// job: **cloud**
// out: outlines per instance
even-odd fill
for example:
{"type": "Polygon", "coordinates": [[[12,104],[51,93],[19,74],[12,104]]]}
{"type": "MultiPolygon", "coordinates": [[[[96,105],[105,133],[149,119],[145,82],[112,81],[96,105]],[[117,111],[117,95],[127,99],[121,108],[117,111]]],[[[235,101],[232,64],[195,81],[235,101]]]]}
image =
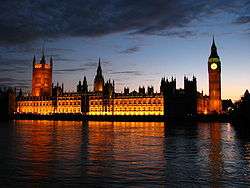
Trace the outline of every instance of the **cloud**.
{"type": "Polygon", "coordinates": [[[76,68],[62,69],[53,70],[54,73],[59,73],[68,72],[72,72],[85,71],[86,69],[87,68],[82,68],[78,67],[76,68]]]}
{"type": "MultiPolygon", "coordinates": [[[[88,62],[82,64],[78,67],[72,68],[54,69],[53,72],[53,73],[58,74],[62,74],[66,72],[77,72],[88,71],[90,69],[96,69],[98,65],[98,61],[93,61],[95,60],[88,59],[88,62]]],[[[107,66],[111,65],[111,62],[109,61],[103,60],[105,61],[101,61],[101,66],[107,66]]]]}
{"type": "Polygon", "coordinates": [[[241,16],[237,18],[234,22],[236,24],[249,24],[250,22],[250,15],[248,16],[241,16]]]}
{"type": "Polygon", "coordinates": [[[137,76],[142,75],[142,72],[138,71],[117,71],[115,72],[111,72],[110,74],[114,75],[119,74],[132,75],[136,75],[137,76]]]}
{"type": "Polygon", "coordinates": [[[75,62],[79,60],[72,58],[64,58],[60,56],[62,55],[55,54],[54,55],[50,55],[52,56],[54,61],[59,62],[75,62]]]}
{"type": "MultiPolygon", "coordinates": [[[[12,57],[13,58],[4,58],[0,57],[0,72],[1,72],[0,76],[8,77],[12,78],[14,74],[16,78],[17,77],[21,75],[21,76],[25,74],[30,71],[32,67],[31,66],[32,64],[31,60],[26,59],[20,59],[12,57]]],[[[1,79],[0,82],[1,84],[1,79]]]]}
{"type": "Polygon", "coordinates": [[[120,51],[121,54],[130,54],[138,52],[140,48],[139,46],[133,46],[135,47],[131,47],[124,50],[120,51]]]}
{"type": "Polygon", "coordinates": [[[234,19],[233,24],[244,25],[249,25],[250,23],[250,2],[249,0],[247,1],[243,1],[239,10],[237,13],[237,17],[234,19]]]}
{"type": "MultiPolygon", "coordinates": [[[[26,1],[14,0],[9,1],[5,0],[0,5],[0,42],[5,43],[14,43],[31,41],[35,39],[56,39],[57,37],[80,36],[94,37],[117,32],[128,32],[140,34],[157,34],[161,31],[177,28],[181,28],[187,26],[193,21],[223,12],[228,11],[240,11],[239,5],[246,4],[248,0],[222,0],[218,1],[202,0],[159,0],[155,1],[149,0],[85,0],[35,0],[24,0],[26,1]]],[[[184,36],[177,34],[177,36],[184,36]]]]}
{"type": "Polygon", "coordinates": [[[98,64],[96,61],[90,61],[86,63],[85,62],[83,66],[90,68],[96,68],[98,64]]]}
{"type": "Polygon", "coordinates": [[[30,86],[30,82],[32,81],[28,80],[19,80],[14,78],[4,77],[0,77],[0,88],[5,87],[15,87],[20,88],[20,87],[24,88],[28,88],[30,86]]]}
{"type": "Polygon", "coordinates": [[[196,32],[188,30],[177,30],[169,29],[171,30],[167,30],[151,31],[139,31],[140,33],[151,34],[149,35],[165,36],[170,36],[174,37],[185,38],[193,36],[196,36],[196,32]]]}
{"type": "MultiPolygon", "coordinates": [[[[97,59],[89,59],[85,60],[88,61],[82,65],[82,67],[91,68],[97,68],[99,60],[97,59]]],[[[112,64],[111,61],[100,59],[101,65],[102,66],[110,66],[112,64]]]]}
{"type": "Polygon", "coordinates": [[[7,77],[0,77],[0,82],[12,82],[16,81],[16,79],[7,77]]]}

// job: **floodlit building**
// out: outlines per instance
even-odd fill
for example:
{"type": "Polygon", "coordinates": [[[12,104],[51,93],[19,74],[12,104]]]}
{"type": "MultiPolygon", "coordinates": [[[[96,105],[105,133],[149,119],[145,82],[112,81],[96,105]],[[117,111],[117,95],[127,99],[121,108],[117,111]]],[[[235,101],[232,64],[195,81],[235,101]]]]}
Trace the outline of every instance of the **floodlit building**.
{"type": "Polygon", "coordinates": [[[20,94],[17,98],[17,108],[16,113],[25,114],[72,114],[95,115],[128,115],[132,116],[137,115],[145,116],[149,115],[154,116],[160,115],[173,116],[194,116],[198,114],[218,113],[222,113],[221,104],[221,65],[214,39],[211,48],[211,54],[208,61],[209,83],[209,97],[197,91],[197,79],[193,76],[192,80],[184,76],[184,89],[176,89],[176,79],[172,77],[171,79],[167,78],[162,78],[160,88],[160,93],[154,92],[154,87],[148,87],[140,86],[138,91],[132,91],[126,86],[123,93],[115,93],[115,82],[110,80],[105,82],[102,73],[101,60],[99,59],[96,75],[94,79],[93,91],[89,91],[86,77],[76,85],[76,92],[64,92],[64,88],[63,84],[59,86],[58,82],[54,87],[52,80],[53,61],[51,56],[50,63],[46,63],[44,52],[39,64],[36,60],[34,56],[33,63],[32,86],[32,96],[25,97],[20,94]]]}

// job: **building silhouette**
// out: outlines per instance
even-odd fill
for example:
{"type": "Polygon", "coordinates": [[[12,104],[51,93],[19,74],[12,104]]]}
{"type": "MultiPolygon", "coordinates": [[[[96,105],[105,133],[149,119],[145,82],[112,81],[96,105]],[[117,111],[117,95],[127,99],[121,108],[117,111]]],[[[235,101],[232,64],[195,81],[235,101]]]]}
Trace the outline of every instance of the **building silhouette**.
{"type": "MultiPolygon", "coordinates": [[[[7,120],[13,116],[14,112],[16,112],[17,107],[16,106],[16,89],[14,88],[0,88],[0,120],[7,120]]],[[[18,93],[21,93],[21,89],[20,92],[18,93]]],[[[18,98],[19,94],[17,97],[18,98]]]]}
{"type": "Polygon", "coordinates": [[[84,78],[82,84],[80,80],[79,83],[77,86],[77,92],[82,93],[88,93],[88,86],[86,77],[84,75],[84,78]]]}
{"type": "Polygon", "coordinates": [[[235,106],[233,111],[232,112],[232,122],[235,128],[235,129],[239,135],[239,136],[247,138],[249,138],[250,128],[250,115],[249,117],[250,111],[250,95],[249,90],[246,90],[240,100],[238,101],[234,104],[235,106]]]}
{"type": "Polygon", "coordinates": [[[164,110],[166,115],[172,117],[174,117],[195,116],[197,114],[197,110],[198,106],[197,99],[198,94],[197,89],[197,82],[195,77],[193,77],[190,81],[185,75],[184,80],[184,89],[176,89],[176,79],[172,77],[171,79],[166,78],[162,78],[160,87],[161,89],[161,93],[163,94],[164,98],[164,110]]]}
{"type": "Polygon", "coordinates": [[[102,72],[101,62],[100,57],[98,62],[97,71],[94,80],[93,91],[89,91],[87,80],[85,76],[82,81],[80,80],[76,87],[76,92],[65,92],[63,84],[52,85],[52,75],[53,61],[51,57],[49,65],[46,63],[44,51],[40,63],[36,63],[35,56],[33,62],[32,89],[32,96],[24,97],[18,96],[16,113],[25,114],[72,114],[95,115],[158,115],[170,117],[193,117],[200,114],[217,113],[221,113],[221,65],[214,39],[211,48],[211,54],[208,61],[209,83],[209,97],[197,91],[197,80],[194,76],[190,79],[184,76],[184,88],[176,89],[176,78],[161,78],[160,93],[155,92],[153,86],[139,86],[138,91],[130,91],[129,87],[124,87],[124,93],[115,93],[115,82],[110,80],[105,81],[102,72]]]}

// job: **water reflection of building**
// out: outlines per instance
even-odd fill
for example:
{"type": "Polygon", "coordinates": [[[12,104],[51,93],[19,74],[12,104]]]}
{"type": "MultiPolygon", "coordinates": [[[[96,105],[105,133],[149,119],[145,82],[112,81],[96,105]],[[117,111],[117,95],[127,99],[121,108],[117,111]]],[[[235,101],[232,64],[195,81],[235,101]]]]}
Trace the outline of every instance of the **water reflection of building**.
{"type": "Polygon", "coordinates": [[[220,187],[219,182],[223,172],[223,158],[222,154],[221,131],[221,127],[219,123],[211,123],[210,126],[210,140],[211,142],[209,154],[208,153],[209,159],[209,164],[211,172],[211,174],[214,180],[213,185],[214,183],[213,187],[220,187]]]}
{"type": "Polygon", "coordinates": [[[31,177],[33,181],[38,181],[48,176],[53,173],[48,166],[49,166],[49,161],[51,161],[53,157],[52,147],[47,147],[51,145],[53,139],[50,133],[54,127],[48,126],[49,122],[39,121],[39,126],[34,127],[32,122],[23,120],[25,121],[15,121],[16,135],[14,143],[17,141],[15,154],[21,163],[15,165],[24,171],[26,177],[31,177]],[[25,166],[27,161],[29,161],[29,166],[25,166]]]}
{"type": "Polygon", "coordinates": [[[184,89],[176,89],[176,80],[174,77],[170,80],[166,78],[161,79],[160,93],[154,92],[154,87],[148,87],[146,92],[145,87],[139,87],[139,91],[129,91],[129,88],[125,87],[123,93],[115,93],[115,82],[110,80],[105,82],[102,73],[101,60],[99,59],[96,75],[94,79],[94,84],[93,91],[89,91],[86,77],[85,76],[83,82],[80,81],[76,88],[77,92],[64,92],[64,87],[58,84],[54,86],[52,83],[52,68],[53,62],[51,58],[50,64],[46,64],[45,55],[43,54],[40,62],[38,65],[34,57],[33,64],[32,91],[32,96],[26,97],[18,97],[17,106],[17,113],[50,114],[60,113],[65,114],[105,115],[156,115],[179,116],[193,116],[197,114],[217,113],[221,113],[220,84],[220,63],[214,40],[211,49],[211,53],[208,64],[209,66],[209,78],[210,98],[197,91],[197,81],[195,77],[190,80],[186,77],[184,77],[184,89]]]}
{"type": "Polygon", "coordinates": [[[156,180],[165,181],[164,176],[164,164],[163,166],[164,158],[164,123],[160,122],[88,122],[88,144],[89,146],[87,151],[88,155],[88,165],[85,172],[89,175],[94,175],[100,177],[120,177],[120,183],[128,177],[130,182],[137,181],[141,181],[137,174],[142,174],[141,179],[144,173],[155,174],[155,176],[151,177],[151,181],[156,180]]]}
{"type": "Polygon", "coordinates": [[[38,185],[49,185],[55,183],[65,185],[72,183],[86,184],[90,181],[98,185],[104,181],[114,180],[118,178],[122,181],[127,178],[131,181],[140,181],[140,178],[145,178],[146,174],[138,178],[138,173],[141,174],[147,173],[155,175],[150,178],[151,181],[165,181],[164,170],[164,124],[159,122],[93,122],[59,121],[33,121],[19,120],[14,122],[15,124],[13,132],[15,135],[12,141],[11,151],[12,164],[17,171],[19,181],[29,182],[34,188],[38,185]]]}
{"type": "Polygon", "coordinates": [[[56,175],[60,177],[66,177],[71,173],[71,177],[77,175],[81,173],[81,156],[82,134],[82,122],[70,121],[71,122],[63,121],[30,121],[20,120],[15,122],[15,129],[16,134],[14,142],[16,147],[13,155],[16,156],[19,162],[15,164],[15,168],[23,169],[20,173],[24,173],[22,177],[28,177],[33,178],[28,181],[33,183],[42,182],[56,175]],[[54,174],[56,170],[57,174],[54,174]]]}
{"type": "MultiPolygon", "coordinates": [[[[224,156],[226,155],[228,151],[223,147],[223,137],[221,129],[222,125],[219,123],[200,123],[197,125],[198,129],[198,141],[199,139],[198,148],[198,153],[197,151],[198,158],[202,158],[202,162],[199,163],[199,167],[203,174],[205,178],[210,179],[212,179],[212,181],[208,183],[210,187],[221,187],[221,178],[223,174],[224,165],[225,161],[226,160],[224,156]]],[[[232,132],[227,133],[231,136],[232,132]]]]}

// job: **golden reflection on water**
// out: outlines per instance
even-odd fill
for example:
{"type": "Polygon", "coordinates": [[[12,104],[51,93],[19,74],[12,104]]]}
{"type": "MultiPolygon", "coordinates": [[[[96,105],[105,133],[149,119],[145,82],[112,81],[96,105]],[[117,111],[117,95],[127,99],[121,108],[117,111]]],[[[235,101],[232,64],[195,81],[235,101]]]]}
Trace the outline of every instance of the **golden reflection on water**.
{"type": "Polygon", "coordinates": [[[213,178],[215,181],[215,186],[218,186],[218,179],[221,177],[223,169],[222,153],[221,138],[221,128],[219,123],[211,123],[210,126],[210,140],[209,159],[209,166],[210,166],[213,178]]]}
{"type": "Polygon", "coordinates": [[[213,186],[218,187],[220,186],[218,181],[220,178],[222,174],[223,168],[223,162],[222,149],[221,124],[219,123],[209,123],[208,126],[204,123],[200,123],[198,126],[199,138],[199,140],[203,140],[206,141],[207,139],[207,142],[203,142],[202,141],[203,145],[201,145],[199,153],[204,160],[203,167],[204,171],[207,170],[211,171],[211,175],[213,180],[213,186]]]}
{"type": "MultiPolygon", "coordinates": [[[[212,185],[214,187],[221,187],[221,180],[226,173],[233,177],[240,176],[241,170],[236,165],[243,160],[240,149],[239,144],[236,140],[235,132],[232,127],[229,123],[199,123],[198,128],[199,140],[201,144],[199,150],[200,158],[204,160],[201,164],[203,171],[210,171],[213,180],[212,185]]],[[[247,151],[247,149],[244,150],[247,151]]],[[[247,159],[244,160],[247,161],[247,159]]],[[[246,155],[247,157],[247,152],[246,155]]]]}
{"type": "Polygon", "coordinates": [[[145,165],[150,168],[154,168],[154,165],[148,164],[148,161],[155,160],[161,158],[161,161],[164,161],[163,145],[164,139],[164,123],[156,122],[92,122],[84,123],[77,121],[29,121],[23,120],[14,122],[16,134],[16,153],[23,166],[21,168],[25,169],[25,176],[31,176],[34,181],[53,175],[54,172],[52,166],[56,169],[61,169],[63,173],[68,174],[104,174],[108,175],[111,173],[124,173],[125,169],[121,168],[124,162],[130,165],[138,165],[142,167],[145,165]],[[88,165],[82,170],[81,165],[83,159],[89,161],[88,165]],[[70,166],[74,162],[76,166],[70,166]],[[111,170],[111,165],[114,168],[111,170]],[[114,161],[116,161],[114,166],[114,161]],[[67,169],[67,171],[62,170],[67,169]],[[83,170],[86,172],[81,172],[83,170]]]}
{"type": "Polygon", "coordinates": [[[16,151],[12,151],[18,153],[18,158],[22,163],[26,177],[31,176],[33,180],[41,179],[49,176],[54,173],[52,166],[56,168],[62,164],[52,162],[57,161],[57,157],[63,164],[63,168],[68,168],[70,173],[74,173],[75,168],[70,168],[67,163],[67,161],[75,160],[79,158],[81,142],[81,129],[78,128],[83,124],[81,122],[53,121],[45,121],[47,120],[35,121],[24,120],[20,121],[15,121],[16,141],[18,142],[16,146],[16,151]]]}
{"type": "Polygon", "coordinates": [[[89,122],[89,145],[93,147],[88,148],[89,157],[89,161],[95,161],[97,164],[94,168],[88,169],[88,173],[100,174],[104,174],[108,175],[111,173],[119,175],[119,173],[125,173],[126,169],[122,167],[125,163],[130,166],[126,167],[132,170],[136,166],[142,168],[147,167],[153,169],[154,167],[157,171],[157,164],[148,164],[152,161],[164,161],[164,149],[163,145],[164,139],[164,123],[158,122],[89,122]],[[110,172],[110,168],[106,168],[106,166],[112,166],[112,170],[110,172]],[[104,164],[99,164],[99,162],[104,164]]]}
{"type": "Polygon", "coordinates": [[[241,149],[241,145],[237,142],[235,132],[230,124],[212,123],[198,123],[198,125],[174,127],[175,125],[170,126],[161,122],[98,122],[92,121],[88,122],[72,121],[22,121],[14,121],[14,126],[12,139],[11,154],[16,162],[17,170],[16,174],[33,182],[43,181],[48,178],[73,181],[88,181],[96,183],[96,178],[102,178],[108,181],[140,182],[142,183],[146,180],[154,184],[161,185],[168,183],[178,185],[179,181],[192,185],[192,182],[200,182],[200,179],[209,180],[212,187],[221,187],[221,180],[227,178],[233,174],[237,179],[239,173],[246,173],[237,162],[243,161],[247,164],[244,167],[250,168],[250,146],[248,142],[244,143],[244,153],[241,149]]]}

